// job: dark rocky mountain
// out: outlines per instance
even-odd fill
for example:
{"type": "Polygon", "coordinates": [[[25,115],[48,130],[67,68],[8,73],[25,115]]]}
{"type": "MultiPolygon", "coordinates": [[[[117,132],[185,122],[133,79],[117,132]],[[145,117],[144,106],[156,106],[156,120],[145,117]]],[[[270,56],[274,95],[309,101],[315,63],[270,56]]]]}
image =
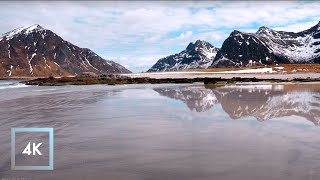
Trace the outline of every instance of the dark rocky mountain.
{"type": "Polygon", "coordinates": [[[81,48],[70,43],[64,40],[53,32],[38,25],[34,25],[26,28],[19,28],[4,34],[0,38],[0,77],[36,77],[59,76],[72,76],[81,74],[85,72],[92,72],[97,74],[106,73],[129,73],[131,72],[119,64],[118,64],[110,60],[105,60],[87,48],[81,48]]]}
{"type": "Polygon", "coordinates": [[[265,121],[270,119],[293,116],[300,117],[309,121],[310,121],[316,125],[320,125],[320,107],[318,102],[320,98],[320,93],[318,90],[319,86],[315,87],[314,85],[307,88],[307,92],[303,90],[303,86],[296,84],[298,85],[238,85],[216,86],[204,86],[195,87],[185,86],[161,88],[154,88],[154,90],[163,96],[178,100],[184,102],[190,110],[198,112],[204,112],[209,110],[216,105],[220,104],[223,110],[233,119],[241,119],[249,117],[253,117],[259,121],[265,121]],[[315,90],[309,89],[314,88],[315,90]]]}
{"type": "Polygon", "coordinates": [[[148,72],[169,71],[182,70],[186,69],[199,68],[206,68],[210,66],[211,65],[216,54],[219,49],[215,47],[209,43],[205,41],[198,40],[194,43],[191,42],[186,49],[179,53],[162,58],[155,63],[148,71],[148,72]]]}
{"type": "Polygon", "coordinates": [[[230,35],[224,42],[221,48],[218,52],[211,67],[246,66],[257,65],[287,64],[292,63],[320,63],[320,21],[318,24],[307,30],[296,33],[293,32],[277,31],[271,29],[263,26],[255,33],[246,33],[238,31],[233,31],[230,35]]]}

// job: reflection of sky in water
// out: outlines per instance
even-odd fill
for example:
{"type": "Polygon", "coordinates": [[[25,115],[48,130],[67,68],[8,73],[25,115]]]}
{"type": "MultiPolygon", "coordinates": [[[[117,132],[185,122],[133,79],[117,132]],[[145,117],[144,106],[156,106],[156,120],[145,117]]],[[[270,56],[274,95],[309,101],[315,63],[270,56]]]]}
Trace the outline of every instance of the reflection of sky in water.
{"type": "MultiPolygon", "coordinates": [[[[269,99],[252,93],[260,90],[246,87],[242,88],[241,93],[237,88],[209,87],[194,85],[129,85],[127,86],[83,86],[61,87],[35,87],[19,88],[11,90],[12,97],[6,97],[0,93],[0,112],[2,116],[0,129],[1,143],[0,151],[4,153],[0,154],[0,176],[11,177],[33,177],[33,179],[159,179],[235,179],[240,180],[257,179],[261,180],[280,179],[285,180],[320,179],[320,146],[319,127],[302,116],[295,115],[274,117],[260,122],[249,113],[266,112],[262,107],[262,111],[248,110],[247,114],[239,118],[232,119],[229,113],[237,112],[238,105],[249,106],[251,102],[257,106],[263,104],[269,99]],[[55,172],[16,172],[10,171],[10,154],[5,153],[10,150],[8,133],[11,127],[30,127],[35,126],[55,127],[55,172]],[[225,94],[217,99],[213,105],[201,102],[209,100],[206,95],[214,92],[218,95],[225,94]],[[248,100],[243,103],[235,103],[240,92],[243,98],[248,100]],[[171,90],[172,94],[164,93],[163,89],[171,90]],[[38,118],[47,115],[46,119],[38,118]]],[[[286,96],[291,92],[302,92],[308,95],[317,96],[318,90],[313,87],[278,87],[272,88],[265,86],[259,91],[269,97],[277,97],[286,96]]],[[[317,109],[316,104],[311,104],[313,109],[317,109]]],[[[282,106],[291,108],[292,104],[282,106]]],[[[312,116],[318,115],[313,112],[312,116]]],[[[293,105],[302,105],[298,103],[293,105]]]]}
{"type": "MultiPolygon", "coordinates": [[[[251,173],[253,177],[263,177],[264,175],[271,179],[274,177],[301,179],[298,175],[305,174],[301,177],[318,177],[319,175],[316,171],[319,166],[317,165],[320,146],[318,137],[319,129],[311,122],[302,117],[296,116],[290,116],[273,118],[262,122],[257,121],[256,118],[248,116],[240,119],[234,120],[224,111],[220,104],[215,105],[206,111],[202,112],[191,111],[182,101],[171,99],[164,99],[156,97],[156,101],[148,102],[148,97],[156,95],[150,92],[133,92],[139,101],[130,103],[136,104],[135,108],[137,113],[150,112],[157,110],[163,119],[173,122],[192,133],[190,142],[194,150],[215,153],[219,153],[220,158],[205,156],[201,157],[201,161],[194,160],[194,165],[204,166],[205,165],[211,165],[216,168],[227,169],[227,172],[234,170],[238,173],[231,173],[230,177],[252,177],[242,175],[241,171],[251,173]],[[208,163],[205,159],[206,157],[211,160],[218,163],[208,163]],[[268,173],[281,171],[282,177],[277,173],[271,175],[268,173]],[[255,173],[250,170],[256,170],[255,173]]],[[[151,130],[157,131],[155,128],[151,130]]]]}

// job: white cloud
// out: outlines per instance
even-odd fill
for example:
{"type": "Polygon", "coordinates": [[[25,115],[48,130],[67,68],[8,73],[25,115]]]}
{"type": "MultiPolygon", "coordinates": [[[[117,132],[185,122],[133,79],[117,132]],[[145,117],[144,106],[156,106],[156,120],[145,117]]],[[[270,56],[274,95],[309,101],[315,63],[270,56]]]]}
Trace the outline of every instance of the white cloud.
{"type": "Polygon", "coordinates": [[[306,30],[306,27],[311,27],[317,24],[320,21],[312,21],[310,22],[305,22],[297,24],[290,24],[285,26],[281,26],[273,28],[274,29],[279,31],[283,31],[298,32],[305,30],[306,30]]]}
{"type": "Polygon", "coordinates": [[[262,25],[286,31],[298,31],[306,29],[317,23],[320,19],[320,2],[283,1],[279,2],[235,1],[231,2],[205,1],[196,2],[192,1],[181,2],[157,1],[150,2],[138,1],[130,2],[92,1],[71,1],[67,2],[57,1],[53,2],[49,1],[43,2],[36,1],[6,2],[1,1],[0,6],[0,30],[4,33],[18,27],[39,24],[55,32],[63,38],[81,47],[88,47],[106,57],[126,57],[129,61],[121,60],[117,62],[125,64],[130,68],[142,70],[147,65],[151,66],[158,59],[152,59],[161,54],[168,55],[183,46],[187,46],[188,42],[200,39],[206,40],[218,47],[233,29],[249,32],[254,32],[262,25]],[[177,37],[172,37],[171,32],[179,32],[177,37]]]}
{"type": "Polygon", "coordinates": [[[144,72],[146,71],[159,59],[166,56],[167,55],[161,54],[157,54],[157,55],[141,57],[129,57],[131,58],[125,57],[116,57],[102,56],[106,59],[112,59],[128,68],[133,71],[138,72],[144,72]]]}
{"type": "Polygon", "coordinates": [[[175,44],[184,45],[189,42],[192,41],[192,37],[193,33],[192,31],[185,31],[187,32],[182,32],[179,36],[172,38],[171,38],[168,40],[164,40],[163,44],[164,43],[168,44],[166,45],[175,44]]]}
{"type": "Polygon", "coordinates": [[[179,38],[184,39],[184,38],[188,38],[192,36],[192,31],[186,31],[188,32],[184,32],[180,34],[179,38]]]}
{"type": "Polygon", "coordinates": [[[145,38],[144,41],[146,43],[154,43],[160,40],[163,36],[164,35],[157,34],[159,35],[155,35],[150,37],[145,38]]]}

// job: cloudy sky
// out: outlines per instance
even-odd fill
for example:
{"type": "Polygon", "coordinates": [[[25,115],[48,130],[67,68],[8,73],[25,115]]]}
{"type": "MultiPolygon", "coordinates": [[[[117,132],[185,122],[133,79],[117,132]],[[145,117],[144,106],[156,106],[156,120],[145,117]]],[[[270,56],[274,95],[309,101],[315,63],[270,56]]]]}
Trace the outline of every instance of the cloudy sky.
{"type": "Polygon", "coordinates": [[[76,45],[89,48],[104,58],[113,60],[136,72],[144,71],[151,67],[159,58],[182,51],[189,43],[198,39],[205,40],[220,48],[226,37],[235,29],[246,32],[255,32],[260,26],[265,26],[279,30],[291,31],[295,32],[309,28],[320,21],[320,2],[312,1],[287,1],[279,2],[271,1],[267,2],[247,1],[237,1],[229,2],[225,1],[197,2],[188,1],[184,2],[156,1],[146,2],[142,1],[130,2],[121,1],[117,2],[108,1],[88,2],[84,1],[54,2],[46,1],[8,2],[0,1],[0,34],[19,27],[37,24],[56,33],[66,40],[76,45]]]}

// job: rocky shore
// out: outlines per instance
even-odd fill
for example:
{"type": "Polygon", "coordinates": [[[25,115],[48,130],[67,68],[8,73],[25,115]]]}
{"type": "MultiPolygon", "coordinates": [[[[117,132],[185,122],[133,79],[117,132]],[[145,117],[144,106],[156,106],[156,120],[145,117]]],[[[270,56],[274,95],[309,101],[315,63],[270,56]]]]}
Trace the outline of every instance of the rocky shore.
{"type": "Polygon", "coordinates": [[[205,84],[233,84],[243,82],[274,82],[272,83],[281,82],[320,82],[320,76],[309,77],[299,76],[291,78],[287,78],[283,77],[279,78],[272,77],[261,74],[257,76],[245,76],[238,74],[239,75],[227,76],[203,77],[196,77],[198,76],[190,77],[191,76],[185,77],[182,76],[157,78],[144,76],[145,77],[130,77],[125,75],[113,74],[105,74],[97,76],[88,75],[84,75],[73,77],[64,77],[56,78],[52,77],[46,78],[39,78],[31,80],[23,81],[27,85],[52,86],[75,85],[82,85],[105,84],[109,85],[124,84],[150,84],[173,83],[187,83],[202,82],[205,84]]]}

